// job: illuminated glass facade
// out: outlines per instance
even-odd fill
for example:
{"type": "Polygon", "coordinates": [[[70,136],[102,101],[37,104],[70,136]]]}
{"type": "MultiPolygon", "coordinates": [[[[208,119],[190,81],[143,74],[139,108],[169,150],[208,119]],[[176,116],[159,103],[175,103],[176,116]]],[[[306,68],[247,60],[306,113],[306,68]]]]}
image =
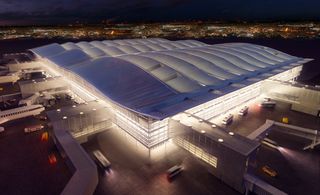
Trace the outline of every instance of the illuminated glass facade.
{"type": "Polygon", "coordinates": [[[276,50],[258,45],[242,43],[234,43],[211,45],[192,40],[180,41],[171,41],[163,39],[131,39],[133,40],[109,41],[101,41],[60,44],[52,44],[30,50],[36,55],[37,59],[52,76],[62,76],[69,85],[71,90],[85,102],[100,100],[112,111],[112,122],[123,129],[148,148],[155,146],[169,138],[168,132],[169,118],[181,112],[187,112],[205,120],[215,117],[260,95],[264,80],[271,79],[286,81],[292,80],[300,73],[302,64],[309,60],[292,56],[276,50]],[[189,100],[192,104],[185,103],[185,100],[189,100]]]}

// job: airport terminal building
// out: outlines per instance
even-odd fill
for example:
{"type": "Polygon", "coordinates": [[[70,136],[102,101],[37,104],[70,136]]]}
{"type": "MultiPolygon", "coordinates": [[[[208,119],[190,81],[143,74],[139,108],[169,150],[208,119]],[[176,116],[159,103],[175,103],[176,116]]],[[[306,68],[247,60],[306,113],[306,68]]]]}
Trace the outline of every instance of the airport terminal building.
{"type": "Polygon", "coordinates": [[[194,40],[171,41],[158,38],[143,39],[111,40],[74,43],[70,42],[62,44],[53,44],[31,49],[37,60],[54,76],[62,76],[70,83],[70,87],[85,101],[101,100],[112,109],[112,121],[144,145],[149,148],[161,143],[169,138],[169,119],[180,113],[187,113],[205,120],[215,117],[260,95],[263,82],[268,79],[286,81],[294,79],[299,75],[303,64],[311,60],[296,57],[264,46],[245,43],[230,43],[210,45],[194,40]]]}
{"type": "MultiPolygon", "coordinates": [[[[58,44],[51,44],[36,48],[30,50],[35,58],[33,65],[37,64],[52,76],[40,85],[36,80],[37,88],[42,90],[49,85],[64,89],[66,85],[77,97],[81,104],[70,108],[63,108],[47,113],[50,119],[61,132],[67,129],[71,132],[74,138],[99,129],[116,125],[125,131],[144,146],[149,152],[171,138],[180,146],[213,167],[210,171],[218,178],[240,192],[244,192],[246,188],[244,176],[247,172],[248,165],[255,157],[259,142],[244,137],[217,126],[212,119],[226,114],[236,107],[241,106],[258,97],[264,93],[266,83],[292,81],[299,75],[303,64],[311,60],[297,57],[263,46],[246,43],[230,43],[210,45],[194,40],[184,40],[174,41],[159,38],[112,40],[58,44]]],[[[32,90],[27,83],[22,88],[27,92],[32,90]]]]}

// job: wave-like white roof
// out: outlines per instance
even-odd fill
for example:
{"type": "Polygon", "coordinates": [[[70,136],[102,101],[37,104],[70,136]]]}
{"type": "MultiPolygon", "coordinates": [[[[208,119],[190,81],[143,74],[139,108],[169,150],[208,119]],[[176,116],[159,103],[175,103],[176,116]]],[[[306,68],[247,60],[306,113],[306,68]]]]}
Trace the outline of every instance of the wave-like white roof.
{"type": "MultiPolygon", "coordinates": [[[[98,90],[117,103],[134,111],[157,118],[162,118],[180,110],[168,111],[165,107],[169,105],[181,103],[187,97],[205,96],[202,101],[213,99],[214,95],[211,91],[225,88],[232,84],[243,82],[247,83],[254,82],[255,78],[260,80],[301,64],[303,59],[295,57],[274,49],[258,45],[243,43],[230,43],[210,45],[194,40],[171,41],[164,39],[152,38],[154,39],[139,39],[111,40],[60,44],[51,44],[30,50],[36,55],[49,60],[59,66],[80,76],[93,85],[98,90]]],[[[195,101],[195,104],[204,103],[195,101]]],[[[184,106],[181,111],[188,108],[184,106]]]]}

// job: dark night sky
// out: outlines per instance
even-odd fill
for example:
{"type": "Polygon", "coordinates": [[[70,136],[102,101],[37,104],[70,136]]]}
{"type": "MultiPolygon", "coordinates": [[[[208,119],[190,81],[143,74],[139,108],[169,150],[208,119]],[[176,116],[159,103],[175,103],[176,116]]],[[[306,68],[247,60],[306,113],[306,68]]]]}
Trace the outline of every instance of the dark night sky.
{"type": "Polygon", "coordinates": [[[165,21],[202,20],[222,20],[237,21],[241,20],[254,21],[284,21],[288,20],[292,21],[297,20],[320,20],[320,0],[0,0],[0,25],[11,24],[37,24],[66,23],[76,21],[98,22],[104,19],[117,22],[165,21]]]}

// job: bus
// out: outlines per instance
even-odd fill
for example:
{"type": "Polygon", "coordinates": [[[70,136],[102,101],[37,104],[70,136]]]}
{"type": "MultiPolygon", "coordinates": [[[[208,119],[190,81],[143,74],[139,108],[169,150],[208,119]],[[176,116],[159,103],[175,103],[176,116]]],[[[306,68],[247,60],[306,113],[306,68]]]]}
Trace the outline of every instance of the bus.
{"type": "Polygon", "coordinates": [[[39,125],[35,125],[27,127],[24,128],[24,132],[26,133],[30,133],[36,131],[38,131],[44,128],[44,126],[40,124],[39,125]]]}
{"type": "Polygon", "coordinates": [[[250,107],[247,106],[243,107],[240,111],[239,109],[238,115],[243,116],[247,114],[249,109],[249,108],[250,107]]]}
{"type": "Polygon", "coordinates": [[[267,97],[265,98],[264,98],[262,102],[260,104],[261,107],[268,108],[274,108],[276,106],[276,102],[271,100],[272,99],[267,97]]]}
{"type": "Polygon", "coordinates": [[[226,116],[225,116],[222,121],[223,126],[224,125],[227,125],[231,123],[233,120],[233,116],[234,115],[230,114],[226,116]]]}
{"type": "Polygon", "coordinates": [[[272,177],[277,177],[277,175],[278,175],[276,171],[269,167],[269,166],[266,165],[262,167],[262,171],[266,174],[272,177]]]}
{"type": "Polygon", "coordinates": [[[265,101],[261,103],[260,106],[264,108],[274,108],[276,106],[276,102],[272,101],[265,101]]]}
{"type": "Polygon", "coordinates": [[[177,175],[182,172],[183,168],[181,165],[176,165],[167,170],[167,178],[170,179],[171,179],[177,175]]]}
{"type": "Polygon", "coordinates": [[[95,158],[98,163],[99,166],[104,169],[109,169],[111,165],[111,164],[107,158],[98,150],[94,150],[96,151],[93,151],[93,154],[95,158]]]}

